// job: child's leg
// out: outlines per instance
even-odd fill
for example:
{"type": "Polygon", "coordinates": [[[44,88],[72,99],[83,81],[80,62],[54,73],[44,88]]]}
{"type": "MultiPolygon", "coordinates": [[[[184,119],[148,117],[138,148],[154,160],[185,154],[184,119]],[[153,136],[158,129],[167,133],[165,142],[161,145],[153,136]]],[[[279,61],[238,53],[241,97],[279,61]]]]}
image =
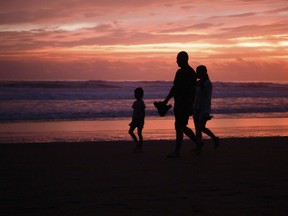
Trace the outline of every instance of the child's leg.
{"type": "Polygon", "coordinates": [[[138,127],[137,129],[139,140],[139,149],[141,150],[142,149],[143,141],[142,130],[144,129],[142,127],[138,127]]]}
{"type": "Polygon", "coordinates": [[[198,156],[201,152],[201,150],[203,146],[202,134],[202,130],[205,126],[205,120],[204,120],[198,116],[194,118],[195,129],[196,131],[197,146],[196,151],[198,148],[198,152],[197,150],[196,153],[198,156]]]}
{"type": "Polygon", "coordinates": [[[200,117],[198,113],[197,112],[193,115],[193,119],[195,128],[195,135],[197,147],[200,144],[202,144],[202,140],[201,125],[200,117]]]}
{"type": "Polygon", "coordinates": [[[201,128],[199,123],[200,122],[196,120],[198,119],[194,119],[196,134],[196,147],[193,151],[197,152],[196,153],[196,155],[202,154],[201,153],[203,145],[202,136],[201,128]]]}
{"type": "Polygon", "coordinates": [[[197,141],[196,136],[192,130],[192,129],[186,126],[184,129],[184,134],[190,138],[191,140],[197,144],[197,141]]]}
{"type": "Polygon", "coordinates": [[[200,127],[196,128],[196,134],[197,144],[200,145],[202,144],[202,131],[200,127]]]}
{"type": "Polygon", "coordinates": [[[133,139],[136,144],[138,145],[138,141],[136,135],[135,136],[134,131],[136,127],[135,126],[131,126],[128,132],[133,139]]]}
{"type": "Polygon", "coordinates": [[[195,119],[195,120],[194,124],[195,122],[196,137],[197,141],[199,144],[202,143],[202,130],[205,126],[204,127],[205,123],[206,122],[204,122],[199,118],[197,119],[195,119]]]}
{"type": "Polygon", "coordinates": [[[202,129],[202,133],[203,132],[213,139],[213,141],[216,137],[213,132],[209,129],[205,127],[205,128],[202,129]]]}
{"type": "Polygon", "coordinates": [[[205,128],[202,129],[202,133],[203,132],[212,138],[214,142],[214,146],[216,149],[219,145],[219,137],[216,137],[213,132],[209,129],[205,127],[205,128]]]}

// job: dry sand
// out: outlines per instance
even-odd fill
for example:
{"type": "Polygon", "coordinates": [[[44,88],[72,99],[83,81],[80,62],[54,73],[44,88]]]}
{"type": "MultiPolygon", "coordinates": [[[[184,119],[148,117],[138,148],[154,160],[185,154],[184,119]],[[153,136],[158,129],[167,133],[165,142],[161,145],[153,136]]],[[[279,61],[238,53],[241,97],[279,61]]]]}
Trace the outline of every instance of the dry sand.
{"type": "Polygon", "coordinates": [[[266,137],[264,138],[243,138],[223,139],[220,148],[214,151],[211,141],[207,140],[202,154],[198,157],[190,151],[194,146],[187,141],[182,145],[181,158],[177,159],[167,159],[166,155],[172,152],[174,148],[174,141],[148,141],[144,143],[143,153],[133,153],[134,143],[125,141],[78,143],[0,144],[0,215],[25,216],[65,215],[73,216],[130,215],[134,216],[149,215],[228,215],[288,215],[288,137],[266,137]]]}

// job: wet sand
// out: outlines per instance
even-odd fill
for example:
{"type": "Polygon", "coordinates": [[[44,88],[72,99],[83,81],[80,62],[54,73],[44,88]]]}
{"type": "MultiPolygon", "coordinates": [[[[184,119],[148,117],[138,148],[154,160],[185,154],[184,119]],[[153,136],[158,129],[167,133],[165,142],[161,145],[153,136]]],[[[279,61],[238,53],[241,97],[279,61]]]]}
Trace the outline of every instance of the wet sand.
{"type": "MultiPolygon", "coordinates": [[[[128,141],[132,138],[128,135],[129,125],[131,118],[128,118],[114,119],[90,120],[64,121],[42,121],[20,122],[5,122],[0,123],[0,143],[23,143],[46,142],[80,142],[103,141],[128,141]]],[[[207,123],[208,128],[212,130],[216,135],[223,138],[244,137],[258,137],[281,136],[288,136],[288,118],[220,118],[216,116],[213,120],[207,123]]],[[[174,126],[175,120],[173,116],[163,117],[165,118],[146,117],[143,134],[145,140],[161,140],[165,137],[165,140],[175,140],[175,130],[174,126]]],[[[194,130],[194,124],[191,118],[188,126],[194,130]]]]}
{"type": "Polygon", "coordinates": [[[201,156],[196,156],[191,150],[195,146],[187,141],[182,145],[181,158],[175,159],[169,159],[165,156],[174,150],[174,141],[169,140],[157,141],[145,141],[143,153],[133,153],[134,144],[129,141],[62,143],[36,143],[0,144],[0,151],[1,172],[0,179],[0,215],[26,216],[65,215],[74,216],[105,215],[205,215],[288,215],[288,137],[259,137],[257,138],[231,138],[223,139],[219,148],[215,150],[211,141],[207,139],[201,156]]]}

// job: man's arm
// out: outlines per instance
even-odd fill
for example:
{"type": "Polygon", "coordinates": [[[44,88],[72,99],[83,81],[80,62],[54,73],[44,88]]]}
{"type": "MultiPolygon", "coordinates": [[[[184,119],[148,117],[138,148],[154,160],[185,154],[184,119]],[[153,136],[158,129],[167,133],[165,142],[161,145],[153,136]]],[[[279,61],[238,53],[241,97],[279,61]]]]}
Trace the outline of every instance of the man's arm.
{"type": "Polygon", "coordinates": [[[163,102],[166,104],[168,103],[170,99],[174,96],[175,88],[173,85],[169,93],[163,102]]]}
{"type": "Polygon", "coordinates": [[[164,102],[166,105],[173,96],[174,98],[175,92],[175,84],[178,79],[179,74],[179,70],[178,70],[175,75],[173,83],[173,86],[171,88],[169,93],[163,102],[164,102]]]}

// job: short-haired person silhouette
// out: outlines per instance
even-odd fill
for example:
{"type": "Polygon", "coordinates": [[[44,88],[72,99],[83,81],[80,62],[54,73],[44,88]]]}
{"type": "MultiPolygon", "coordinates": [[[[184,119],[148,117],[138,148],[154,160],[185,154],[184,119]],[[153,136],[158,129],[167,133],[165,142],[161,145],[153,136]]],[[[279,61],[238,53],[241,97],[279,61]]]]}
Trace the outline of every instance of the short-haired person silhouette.
{"type": "Polygon", "coordinates": [[[210,112],[211,114],[211,109],[212,87],[212,83],[209,78],[206,66],[202,65],[201,65],[197,67],[196,72],[196,76],[198,80],[197,82],[196,93],[193,106],[193,117],[196,130],[197,143],[198,142],[200,147],[204,146],[203,145],[202,136],[202,132],[206,134],[211,137],[214,142],[214,146],[215,150],[218,147],[219,143],[219,137],[216,137],[213,132],[206,127],[206,125],[207,121],[211,119],[210,112]]]}
{"type": "Polygon", "coordinates": [[[173,153],[167,156],[167,157],[171,158],[175,158],[180,157],[180,151],[183,140],[183,136],[184,134],[190,138],[193,142],[197,143],[196,137],[193,131],[187,126],[188,124],[189,116],[192,115],[193,109],[193,104],[196,88],[196,74],[194,70],[188,63],[189,58],[187,52],[182,51],[177,54],[177,63],[179,67],[176,73],[174,80],[173,85],[169,93],[166,98],[163,102],[167,104],[170,99],[174,96],[174,113],[175,119],[176,141],[176,145],[175,149],[173,153]]]}
{"type": "Polygon", "coordinates": [[[134,96],[136,100],[134,102],[132,106],[133,112],[132,116],[132,120],[130,124],[129,125],[130,127],[128,132],[133,139],[136,145],[135,153],[136,152],[140,152],[142,151],[143,141],[142,131],[144,126],[145,114],[145,109],[146,107],[144,101],[143,102],[144,91],[143,89],[139,87],[134,90],[134,96]],[[134,132],[134,130],[137,128],[138,140],[134,132]]]}

